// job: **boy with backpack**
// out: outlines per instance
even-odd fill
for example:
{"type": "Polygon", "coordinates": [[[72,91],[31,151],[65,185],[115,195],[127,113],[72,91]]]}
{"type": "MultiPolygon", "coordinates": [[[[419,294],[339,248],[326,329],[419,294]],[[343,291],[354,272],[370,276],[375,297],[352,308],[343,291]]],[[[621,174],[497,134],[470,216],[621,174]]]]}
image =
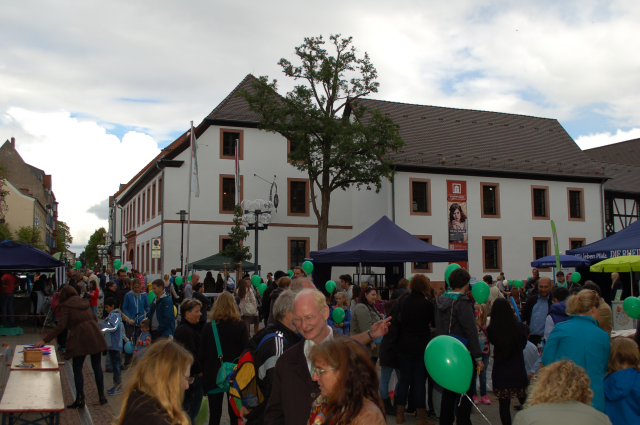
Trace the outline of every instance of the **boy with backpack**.
{"type": "Polygon", "coordinates": [[[121,382],[122,384],[121,373],[121,355],[123,351],[123,339],[127,339],[125,334],[122,314],[116,307],[118,302],[113,298],[108,298],[104,303],[104,310],[108,315],[104,322],[99,324],[107,342],[108,348],[108,353],[113,373],[113,380],[114,386],[106,392],[108,396],[118,395],[122,393],[121,382]]]}

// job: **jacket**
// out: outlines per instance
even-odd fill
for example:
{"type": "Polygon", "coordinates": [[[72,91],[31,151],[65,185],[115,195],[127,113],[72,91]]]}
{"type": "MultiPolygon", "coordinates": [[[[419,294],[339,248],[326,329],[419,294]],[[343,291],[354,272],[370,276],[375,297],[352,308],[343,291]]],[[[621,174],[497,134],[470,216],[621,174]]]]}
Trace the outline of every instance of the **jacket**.
{"type": "Polygon", "coordinates": [[[132,291],[125,295],[124,302],[122,307],[122,311],[138,325],[145,317],[145,313],[149,313],[150,307],[147,295],[142,293],[138,294],[132,291]]]}
{"type": "Polygon", "coordinates": [[[51,341],[66,329],[68,329],[68,334],[65,347],[66,349],[64,356],[67,360],[77,356],[87,355],[99,353],[107,350],[108,346],[102,334],[97,318],[90,307],[89,301],[81,299],[79,296],[71,296],[66,302],[59,304],[60,316],[57,326],[42,339],[46,343],[51,341]]]}
{"type": "Polygon", "coordinates": [[[207,311],[211,304],[211,302],[206,296],[199,292],[194,292],[193,294],[193,298],[201,302],[202,303],[201,312],[202,313],[199,319],[200,322],[206,322],[207,320],[207,311]]]}
{"type": "Polygon", "coordinates": [[[563,322],[567,320],[568,316],[566,312],[566,301],[560,301],[562,302],[555,303],[550,306],[548,314],[552,317],[554,325],[563,322]]]}
{"type": "Polygon", "coordinates": [[[333,319],[333,312],[335,308],[334,306],[329,306],[330,312],[328,322],[329,326],[330,326],[337,330],[344,335],[350,335],[350,327],[352,318],[350,309],[348,307],[344,307],[345,316],[342,323],[343,325],[342,327],[338,326],[333,319]]]}
{"type": "Polygon", "coordinates": [[[405,355],[414,355],[423,353],[432,336],[431,327],[436,327],[435,318],[435,304],[423,294],[418,292],[411,292],[400,300],[400,312],[401,320],[399,330],[397,348],[398,353],[405,355]]]}
{"type": "Polygon", "coordinates": [[[613,425],[618,425],[635,424],[640,423],[640,373],[637,369],[629,368],[617,371],[609,375],[604,381],[605,407],[605,412],[610,419],[613,425]]]}
{"type": "Polygon", "coordinates": [[[174,340],[182,344],[192,355],[194,360],[190,370],[190,376],[196,376],[202,372],[202,367],[200,359],[200,354],[201,336],[197,328],[198,328],[197,324],[192,324],[183,318],[176,328],[174,334],[174,340]]]}
{"type": "MultiPolygon", "coordinates": [[[[534,293],[536,294],[531,295],[527,298],[526,302],[522,308],[521,313],[521,320],[526,323],[530,326],[530,322],[533,310],[533,308],[536,304],[538,299],[538,293],[534,293]]],[[[550,309],[552,305],[552,297],[550,293],[547,297],[548,304],[550,309]]]]}
{"type": "Polygon", "coordinates": [[[437,303],[436,327],[438,335],[449,335],[450,333],[464,338],[468,340],[467,348],[471,354],[473,359],[478,360],[482,359],[482,350],[480,346],[475,320],[475,314],[472,302],[468,297],[460,293],[448,292],[439,297],[437,303]]]}
{"type": "Polygon", "coordinates": [[[604,413],[605,404],[604,400],[603,383],[607,370],[607,366],[610,350],[610,344],[609,335],[598,327],[596,320],[588,316],[570,315],[567,321],[557,324],[545,345],[542,357],[542,365],[549,365],[556,361],[570,359],[579,366],[584,368],[587,372],[591,381],[590,389],[595,393],[592,402],[593,407],[604,413]]]}
{"type": "MultiPolygon", "coordinates": [[[[253,353],[254,364],[260,387],[267,403],[272,391],[273,377],[276,363],[281,355],[292,346],[298,343],[302,339],[299,335],[277,320],[275,323],[264,328],[255,335],[249,342],[249,348],[253,353]],[[257,348],[263,338],[272,333],[279,333],[280,336],[267,339],[262,345],[258,351],[257,348]]],[[[264,414],[258,412],[259,417],[246,423],[249,425],[263,425],[264,414]]],[[[265,410],[267,404],[266,402],[261,409],[265,410]]]]}
{"type": "Polygon", "coordinates": [[[149,316],[149,320],[153,323],[153,317],[157,314],[158,326],[157,331],[159,331],[162,336],[173,335],[175,328],[175,322],[174,307],[171,298],[164,293],[161,297],[156,297],[153,302],[149,316]]]}
{"type": "Polygon", "coordinates": [[[121,282],[116,278],[115,280],[114,278],[114,282],[116,282],[116,288],[115,295],[116,293],[116,298],[118,301],[118,307],[122,306],[124,302],[125,290],[124,284],[121,282]]]}
{"type": "MultiPolygon", "coordinates": [[[[492,373],[493,389],[516,389],[525,388],[529,385],[529,381],[526,369],[523,351],[527,345],[527,335],[524,325],[520,321],[516,325],[517,333],[514,337],[516,341],[516,349],[508,359],[498,358],[494,358],[492,373]]],[[[496,330],[490,324],[487,329],[488,341],[493,344],[497,337],[496,330]]]]}
{"type": "Polygon", "coordinates": [[[120,311],[115,309],[110,312],[108,317],[99,325],[107,342],[108,348],[110,350],[122,352],[123,350],[123,339],[126,338],[123,321],[120,311]]]}
{"type": "Polygon", "coordinates": [[[277,284],[274,282],[268,285],[268,286],[263,293],[262,298],[262,315],[266,318],[270,317],[271,307],[271,295],[274,290],[278,288],[277,284]]]}
{"type": "Polygon", "coordinates": [[[404,293],[408,293],[411,291],[407,288],[398,288],[394,290],[390,299],[390,301],[392,301],[398,298],[398,297],[404,293]]]}
{"type": "Polygon", "coordinates": [[[122,307],[122,304],[120,304],[119,297],[118,293],[111,290],[107,288],[104,292],[104,299],[105,301],[112,297],[114,299],[119,303],[115,306],[118,308],[122,307]]]}
{"type": "MultiPolygon", "coordinates": [[[[224,362],[233,362],[248,348],[249,342],[249,332],[246,324],[243,320],[231,321],[228,320],[217,323],[217,328],[224,362]]],[[[203,389],[205,394],[209,391],[217,387],[216,382],[217,373],[221,366],[218,356],[212,326],[212,322],[207,322],[203,329],[201,336],[200,353],[199,357],[202,361],[203,375],[203,389]]]]}
{"type": "Polygon", "coordinates": [[[99,289],[94,289],[96,290],[90,291],[90,306],[94,306],[96,307],[98,306],[98,302],[100,291],[99,289]]]}
{"type": "Polygon", "coordinates": [[[127,402],[127,406],[123,416],[122,425],[138,425],[142,424],[149,425],[170,425],[172,421],[168,414],[160,404],[155,399],[136,389],[129,396],[127,402]]]}
{"type": "MultiPolygon", "coordinates": [[[[368,332],[372,325],[381,320],[380,317],[373,307],[359,302],[352,311],[351,325],[351,331],[353,335],[355,335],[368,332]]],[[[374,349],[370,351],[370,357],[379,357],[379,346],[376,345],[374,349]]]]}
{"type": "Polygon", "coordinates": [[[275,323],[275,319],[273,315],[273,307],[275,302],[279,296],[285,289],[277,287],[271,293],[270,300],[271,298],[269,311],[270,311],[268,318],[267,325],[269,325],[275,323]]]}
{"type": "Polygon", "coordinates": [[[400,303],[407,295],[402,294],[396,302],[394,299],[394,304],[390,306],[389,314],[392,318],[388,329],[388,333],[384,335],[380,344],[379,356],[380,366],[393,368],[399,370],[400,366],[397,349],[397,344],[399,336],[399,329],[400,325],[399,321],[398,310],[400,306],[400,303]]]}
{"type": "Polygon", "coordinates": [[[574,400],[564,403],[543,403],[532,406],[521,411],[516,415],[514,420],[513,425],[527,425],[550,424],[575,425],[611,425],[611,423],[605,414],[599,412],[590,406],[574,400]]]}
{"type": "Polygon", "coordinates": [[[378,406],[369,399],[365,399],[362,409],[358,413],[351,421],[348,425],[386,425],[387,423],[386,415],[382,412],[378,406]]]}
{"type": "Polygon", "coordinates": [[[206,276],[203,282],[204,287],[204,291],[207,293],[212,293],[216,292],[216,280],[211,276],[206,276]]]}

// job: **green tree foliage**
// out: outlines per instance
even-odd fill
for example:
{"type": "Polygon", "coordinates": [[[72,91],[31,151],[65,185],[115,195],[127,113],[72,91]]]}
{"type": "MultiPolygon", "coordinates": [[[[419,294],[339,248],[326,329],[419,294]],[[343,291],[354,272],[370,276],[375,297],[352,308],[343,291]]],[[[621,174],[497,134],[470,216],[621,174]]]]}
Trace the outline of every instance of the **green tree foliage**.
{"type": "Polygon", "coordinates": [[[0,223],[0,241],[2,241],[6,239],[11,240],[13,240],[13,236],[11,232],[7,223],[0,223]]]}
{"type": "Polygon", "coordinates": [[[71,235],[69,226],[65,222],[61,221],[56,221],[57,235],[57,248],[60,252],[64,253],[68,250],[70,246],[73,241],[73,237],[71,235]]]}
{"type": "Polygon", "coordinates": [[[377,72],[366,53],[359,58],[351,37],[342,39],[339,35],[332,35],[329,40],[335,52],[332,56],[324,48],[325,42],[322,37],[305,38],[304,43],[294,50],[300,64],[296,65],[283,58],[278,62],[286,76],[304,82],[282,97],[277,93],[277,79],[270,83],[267,76],[260,77],[253,85],[251,90],[242,90],[238,95],[246,100],[253,111],[261,115],[260,129],[280,134],[292,142],[292,152],[288,155],[292,166],[308,174],[310,181],[310,193],[311,203],[318,222],[318,249],[326,249],[331,193],[338,189],[345,190],[351,186],[380,190],[384,178],[391,180],[394,174],[388,154],[405,146],[399,134],[399,126],[377,109],[371,110],[356,101],[378,91],[377,72]]]}
{"type": "Polygon", "coordinates": [[[82,261],[80,262],[84,265],[88,264],[86,262],[86,255],[85,251],[82,251],[78,257],[78,261],[82,261]]]}
{"type": "Polygon", "coordinates": [[[228,234],[231,238],[231,243],[228,244],[224,250],[220,252],[223,255],[232,259],[234,265],[240,262],[250,260],[253,255],[249,252],[251,247],[243,246],[243,242],[247,239],[249,232],[242,226],[242,209],[236,204],[234,211],[234,220],[233,218],[234,225],[228,234]]]}
{"type": "Polygon", "coordinates": [[[45,246],[42,242],[42,237],[41,233],[39,229],[33,226],[21,226],[15,233],[15,240],[21,243],[25,243],[39,249],[44,250],[45,246]]]}
{"type": "Polygon", "coordinates": [[[4,218],[5,215],[8,209],[7,203],[6,202],[6,198],[9,194],[5,180],[8,180],[8,172],[4,166],[0,163],[0,219],[4,218]]]}
{"type": "Polygon", "coordinates": [[[95,231],[89,239],[88,244],[87,244],[83,253],[85,254],[85,261],[83,261],[83,264],[90,268],[94,268],[100,261],[97,249],[97,245],[104,245],[106,242],[104,235],[107,231],[102,227],[95,231]]]}

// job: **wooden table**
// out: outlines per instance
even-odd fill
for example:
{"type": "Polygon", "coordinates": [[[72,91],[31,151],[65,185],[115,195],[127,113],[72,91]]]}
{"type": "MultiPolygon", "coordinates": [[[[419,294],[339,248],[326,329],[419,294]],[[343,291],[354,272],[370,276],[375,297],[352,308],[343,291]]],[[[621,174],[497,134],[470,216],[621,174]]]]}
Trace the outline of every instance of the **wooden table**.
{"type": "Polygon", "coordinates": [[[17,366],[23,364],[24,354],[23,352],[25,347],[24,345],[16,345],[11,367],[11,371],[41,371],[46,370],[50,371],[59,369],[59,367],[55,347],[52,345],[47,345],[44,347],[50,348],[50,355],[43,355],[43,361],[38,363],[29,363],[35,366],[32,368],[22,368],[17,366]]]}
{"type": "Polygon", "coordinates": [[[65,410],[59,371],[25,370],[11,371],[0,405],[0,414],[2,414],[2,425],[18,423],[31,424],[45,423],[51,425],[59,425],[59,412],[65,410]],[[39,413],[41,417],[34,419],[28,419],[20,417],[25,413],[39,413]]]}

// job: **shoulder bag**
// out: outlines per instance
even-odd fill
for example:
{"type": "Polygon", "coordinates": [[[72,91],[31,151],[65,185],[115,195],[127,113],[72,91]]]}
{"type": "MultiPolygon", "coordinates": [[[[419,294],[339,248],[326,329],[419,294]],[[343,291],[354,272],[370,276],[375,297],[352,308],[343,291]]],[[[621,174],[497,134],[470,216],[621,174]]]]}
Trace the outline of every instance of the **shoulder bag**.
{"type": "Polygon", "coordinates": [[[243,315],[246,316],[256,316],[258,313],[257,309],[251,301],[253,294],[249,292],[245,295],[245,300],[243,304],[243,315]]]}
{"type": "Polygon", "coordinates": [[[217,387],[210,391],[209,394],[224,392],[229,392],[230,388],[230,382],[229,377],[231,373],[233,373],[237,365],[237,359],[233,362],[223,362],[223,355],[215,320],[211,322],[219,360],[221,365],[216,378],[216,383],[217,387]]]}

